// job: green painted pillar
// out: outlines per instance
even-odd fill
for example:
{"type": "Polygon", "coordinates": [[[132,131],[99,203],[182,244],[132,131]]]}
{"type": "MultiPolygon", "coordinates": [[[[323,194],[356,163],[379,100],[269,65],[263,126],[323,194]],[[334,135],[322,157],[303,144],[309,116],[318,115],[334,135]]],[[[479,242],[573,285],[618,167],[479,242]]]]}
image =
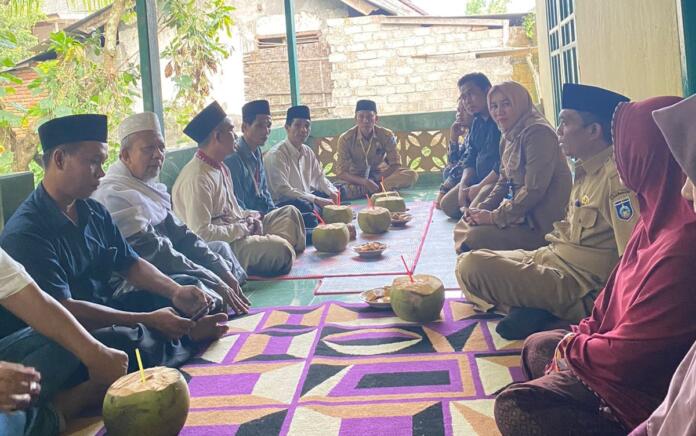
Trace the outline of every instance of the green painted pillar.
{"type": "Polygon", "coordinates": [[[156,0],[136,0],[136,9],[140,59],[143,105],[145,111],[150,111],[157,114],[164,133],[164,123],[159,56],[156,0]]]}
{"type": "Polygon", "coordinates": [[[696,93],[696,1],[692,0],[677,0],[679,30],[682,61],[682,76],[684,95],[688,96],[696,93]]]}
{"type": "Polygon", "coordinates": [[[294,7],[293,0],[284,0],[285,7],[286,29],[288,52],[288,60],[290,85],[291,101],[293,106],[300,104],[300,98],[297,54],[295,28],[294,17],[294,7]]]}

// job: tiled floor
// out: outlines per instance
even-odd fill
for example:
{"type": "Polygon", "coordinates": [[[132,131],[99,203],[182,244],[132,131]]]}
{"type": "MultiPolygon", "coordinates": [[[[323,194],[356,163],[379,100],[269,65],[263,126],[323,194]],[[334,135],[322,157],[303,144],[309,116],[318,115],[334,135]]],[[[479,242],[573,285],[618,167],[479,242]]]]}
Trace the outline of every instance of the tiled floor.
{"type": "MultiPolygon", "coordinates": [[[[315,296],[314,291],[318,284],[318,280],[289,280],[277,281],[270,280],[249,282],[243,287],[254,307],[280,306],[292,305],[297,306],[312,305],[327,301],[337,301],[354,302],[359,301],[358,294],[321,295],[315,296]]],[[[417,267],[417,272],[426,272],[441,277],[446,287],[451,288],[456,286],[452,272],[455,255],[450,242],[451,237],[445,236],[452,234],[445,230],[437,233],[444,234],[442,244],[436,244],[438,249],[437,256],[439,260],[434,262],[430,259],[427,251],[423,251],[419,264],[428,265],[427,271],[417,267]]],[[[439,180],[431,176],[422,178],[414,189],[402,192],[403,197],[408,201],[431,201],[436,198],[439,180]]],[[[441,211],[436,210],[432,225],[443,226],[454,226],[454,221],[443,219],[441,211]]],[[[448,297],[460,297],[459,291],[449,291],[448,297]]],[[[365,200],[353,201],[353,204],[364,204],[365,200]]]]}

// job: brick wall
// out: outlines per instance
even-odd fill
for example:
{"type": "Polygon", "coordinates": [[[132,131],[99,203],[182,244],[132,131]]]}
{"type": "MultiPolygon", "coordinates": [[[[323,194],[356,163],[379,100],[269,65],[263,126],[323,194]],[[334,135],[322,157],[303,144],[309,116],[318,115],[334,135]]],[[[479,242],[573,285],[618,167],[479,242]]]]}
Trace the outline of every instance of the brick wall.
{"type": "MultiPolygon", "coordinates": [[[[257,49],[244,56],[244,75],[246,100],[265,99],[270,101],[273,120],[284,120],[287,108],[291,105],[287,51],[286,44],[269,48],[257,49]]],[[[331,67],[328,60],[329,48],[325,41],[315,42],[297,45],[298,63],[300,82],[301,103],[311,106],[313,118],[331,118],[332,101],[332,92],[331,67]]]]}
{"type": "Polygon", "coordinates": [[[33,80],[37,78],[37,74],[30,68],[22,68],[11,73],[23,81],[21,84],[12,85],[15,91],[15,94],[9,94],[3,97],[3,102],[6,104],[9,111],[17,113],[17,111],[12,107],[12,103],[21,105],[27,109],[39,101],[43,97],[40,95],[34,95],[28,86],[33,80]]]}
{"type": "Polygon", "coordinates": [[[333,117],[352,117],[356,99],[371,98],[377,101],[380,114],[414,113],[454,109],[456,105],[457,92],[456,83],[459,77],[469,72],[480,71],[488,75],[493,83],[513,78],[513,69],[510,57],[475,59],[475,51],[504,47],[504,30],[458,25],[439,25],[427,26],[390,23],[390,17],[372,16],[329,20],[326,38],[330,48],[331,79],[333,84],[333,117]]]}

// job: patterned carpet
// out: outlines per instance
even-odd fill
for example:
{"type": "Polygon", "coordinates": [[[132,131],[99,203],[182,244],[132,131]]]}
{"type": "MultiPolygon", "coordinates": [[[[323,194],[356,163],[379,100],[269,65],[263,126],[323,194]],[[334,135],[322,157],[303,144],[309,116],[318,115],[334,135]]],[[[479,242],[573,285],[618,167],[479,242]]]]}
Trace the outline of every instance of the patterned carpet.
{"type": "Polygon", "coordinates": [[[311,307],[268,308],[230,322],[230,334],[211,347],[195,361],[182,369],[189,383],[192,398],[191,409],[183,435],[242,434],[277,435],[446,435],[497,435],[492,413],[493,401],[491,395],[514,380],[520,380],[519,353],[521,343],[505,341],[494,332],[496,316],[475,314],[468,303],[458,300],[447,300],[441,321],[423,325],[402,322],[390,312],[375,311],[363,305],[331,302],[311,307]]]}
{"type": "MultiPolygon", "coordinates": [[[[479,435],[499,435],[493,417],[493,394],[513,381],[520,380],[519,353],[522,343],[507,341],[494,333],[498,316],[476,313],[468,303],[458,299],[447,299],[440,321],[422,325],[402,321],[389,311],[376,311],[362,304],[330,302],[308,307],[293,306],[259,309],[244,317],[231,320],[229,334],[214,344],[182,370],[191,391],[191,409],[182,435],[299,435],[303,436],[360,435],[479,435]]],[[[104,431],[99,417],[72,422],[70,435],[103,435],[104,431]]]]}

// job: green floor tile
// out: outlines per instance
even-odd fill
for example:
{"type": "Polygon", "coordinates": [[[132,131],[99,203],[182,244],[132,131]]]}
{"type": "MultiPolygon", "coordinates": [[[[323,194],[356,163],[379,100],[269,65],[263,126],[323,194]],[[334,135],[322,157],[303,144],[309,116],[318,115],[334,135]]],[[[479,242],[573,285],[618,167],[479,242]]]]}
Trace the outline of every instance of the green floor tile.
{"type": "MultiPolygon", "coordinates": [[[[329,301],[354,302],[360,302],[359,294],[331,295],[325,295],[315,296],[313,292],[318,282],[317,280],[270,280],[266,281],[249,281],[242,287],[254,307],[285,306],[298,306],[318,304],[329,301]]],[[[440,174],[429,174],[419,178],[418,182],[414,188],[402,191],[403,197],[408,201],[431,201],[436,198],[440,181],[440,174]]],[[[367,200],[353,200],[352,205],[360,205],[365,204],[367,200]]]]}
{"type": "Polygon", "coordinates": [[[254,307],[283,306],[291,305],[298,306],[306,305],[310,304],[314,296],[313,292],[317,284],[317,280],[285,280],[281,281],[250,281],[243,287],[246,294],[254,307]]]}

